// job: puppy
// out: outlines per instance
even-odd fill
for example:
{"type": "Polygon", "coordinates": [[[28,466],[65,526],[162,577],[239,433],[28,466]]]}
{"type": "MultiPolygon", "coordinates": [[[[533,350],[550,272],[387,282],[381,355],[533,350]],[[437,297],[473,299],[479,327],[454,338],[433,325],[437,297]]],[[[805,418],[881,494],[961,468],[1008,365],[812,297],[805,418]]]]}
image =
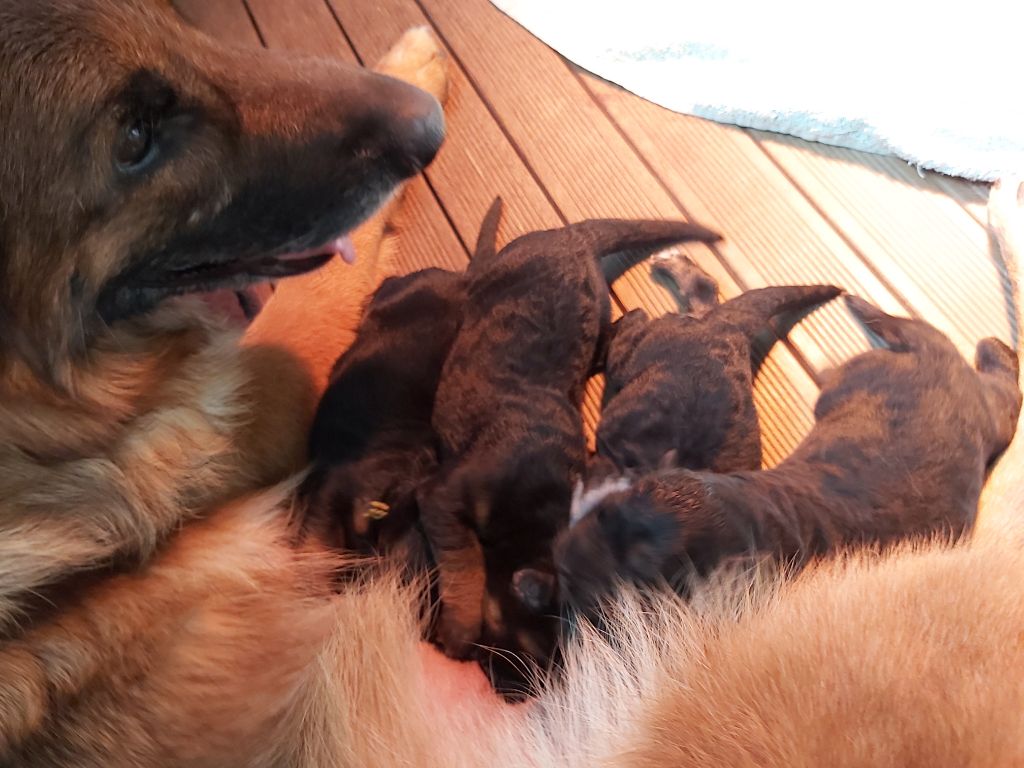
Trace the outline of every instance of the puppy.
{"type": "Polygon", "coordinates": [[[557,543],[555,554],[563,600],[591,619],[620,581],[648,584],[664,580],[685,590],[693,577],[703,577],[725,561],[755,552],[797,563],[839,548],[862,543],[889,544],[908,537],[935,534],[959,535],[972,527],[988,464],[1010,444],[1021,407],[1017,356],[1000,341],[990,338],[979,342],[973,370],[944,335],[922,321],[890,317],[860,299],[849,298],[851,310],[890,346],[857,356],[831,373],[816,404],[816,425],[790,458],[771,470],[722,474],[675,469],[626,480],[592,505],[557,543]]]}
{"type": "MultiPolygon", "coordinates": [[[[516,573],[527,566],[552,575],[551,542],[567,523],[572,485],[583,469],[586,453],[580,408],[585,385],[610,328],[610,298],[598,261],[603,255],[633,248],[650,249],[686,240],[715,241],[719,236],[701,227],[681,222],[594,220],[520,237],[499,252],[473,258],[467,272],[467,298],[462,325],[442,372],[432,422],[439,436],[443,463],[441,475],[420,494],[421,521],[436,558],[442,604],[437,637],[448,655],[465,659],[476,642],[500,649],[523,650],[543,662],[552,646],[558,619],[532,613],[515,587],[516,573]]],[[[494,670],[490,654],[484,652],[485,669],[494,670]]]]}
{"type": "MultiPolygon", "coordinates": [[[[430,563],[419,530],[412,530],[419,516],[414,493],[420,484],[437,472],[437,439],[431,423],[435,394],[443,365],[459,327],[465,298],[464,274],[430,267],[405,276],[387,278],[370,300],[353,344],[337,361],[318,409],[310,435],[311,472],[299,494],[305,501],[307,522],[335,546],[366,555],[388,552],[400,545],[399,557],[416,572],[430,563]]],[[[474,258],[493,253],[501,207],[495,205],[481,226],[474,258]]]]}
{"type": "Polygon", "coordinates": [[[605,366],[606,382],[602,415],[597,434],[597,453],[620,470],[651,471],[664,462],[689,469],[709,469],[719,472],[760,468],[762,459],[760,431],[753,400],[752,343],[756,335],[778,314],[801,310],[833,298],[842,291],[834,286],[796,286],[756,289],[709,309],[699,318],[670,314],[652,320],[640,309],[630,311],[615,323],[605,366]]]}
{"type": "Polygon", "coordinates": [[[406,276],[388,278],[373,296],[352,347],[339,359],[317,411],[309,442],[313,468],[300,493],[306,503],[307,520],[326,533],[326,539],[336,546],[366,555],[389,550],[407,535],[416,518],[415,488],[437,469],[436,443],[430,420],[439,372],[458,327],[463,295],[461,275],[439,269],[427,269],[406,276]]]}

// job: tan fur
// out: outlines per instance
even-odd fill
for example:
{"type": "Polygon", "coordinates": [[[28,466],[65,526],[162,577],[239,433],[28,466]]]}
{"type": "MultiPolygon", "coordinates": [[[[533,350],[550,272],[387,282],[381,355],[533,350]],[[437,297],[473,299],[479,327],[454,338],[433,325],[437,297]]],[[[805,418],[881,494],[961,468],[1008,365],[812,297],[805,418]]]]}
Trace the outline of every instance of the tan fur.
{"type": "MultiPolygon", "coordinates": [[[[240,347],[236,337],[206,318],[199,302],[185,299],[100,336],[84,363],[69,372],[64,393],[55,391],[15,361],[0,384],[0,723],[0,765],[298,765],[314,747],[296,740],[316,712],[315,692],[333,688],[319,680],[318,654],[358,601],[328,598],[331,558],[296,550],[286,498],[291,486],[219,507],[244,492],[283,478],[302,464],[306,428],[330,365],[351,339],[365,299],[391,268],[384,237],[393,201],[354,233],[358,266],[338,264],[280,287],[240,347]],[[106,570],[113,559],[113,575],[75,575],[91,566],[106,570]],[[29,603],[34,609],[28,622],[21,611],[29,603]]],[[[414,29],[401,40],[380,69],[445,94],[444,54],[431,34],[414,29]]],[[[312,729],[332,744],[327,728],[312,729]]]]}
{"type": "MultiPolygon", "coordinates": [[[[1000,498],[990,497],[986,528],[997,533],[955,550],[939,546],[821,566],[793,583],[771,578],[751,593],[742,581],[712,585],[689,606],[667,596],[649,610],[624,597],[615,620],[616,645],[591,632],[570,648],[563,682],[531,705],[502,707],[459,668],[422,651],[416,591],[387,573],[331,596],[329,573],[340,564],[314,544],[296,545],[288,499],[296,479],[254,494],[302,464],[305,427],[330,365],[351,339],[365,297],[390,269],[383,244],[389,207],[357,233],[358,267],[340,265],[282,284],[240,346],[185,299],[104,338],[73,372],[65,396],[37,384],[31,371],[12,365],[0,385],[0,766],[391,766],[992,765],[1024,764],[1022,645],[1024,634],[1024,561],[1017,537],[1000,524],[1020,514],[1020,440],[997,472],[1000,498]]],[[[441,50],[431,36],[415,31],[385,61],[386,70],[443,94],[441,50]]]]}

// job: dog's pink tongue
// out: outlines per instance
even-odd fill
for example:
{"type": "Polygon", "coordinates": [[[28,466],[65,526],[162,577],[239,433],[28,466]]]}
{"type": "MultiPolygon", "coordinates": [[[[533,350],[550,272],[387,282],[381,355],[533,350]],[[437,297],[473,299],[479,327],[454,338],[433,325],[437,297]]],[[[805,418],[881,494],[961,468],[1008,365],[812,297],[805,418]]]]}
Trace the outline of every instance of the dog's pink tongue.
{"type": "Polygon", "coordinates": [[[348,236],[344,236],[335,240],[332,244],[336,251],[345,262],[351,265],[355,263],[357,258],[353,243],[348,236]]]}
{"type": "Polygon", "coordinates": [[[338,254],[347,264],[354,264],[356,260],[356,255],[352,241],[348,236],[343,236],[329,242],[324,245],[298,252],[285,255],[282,258],[290,260],[296,260],[320,255],[331,254],[338,254]]]}

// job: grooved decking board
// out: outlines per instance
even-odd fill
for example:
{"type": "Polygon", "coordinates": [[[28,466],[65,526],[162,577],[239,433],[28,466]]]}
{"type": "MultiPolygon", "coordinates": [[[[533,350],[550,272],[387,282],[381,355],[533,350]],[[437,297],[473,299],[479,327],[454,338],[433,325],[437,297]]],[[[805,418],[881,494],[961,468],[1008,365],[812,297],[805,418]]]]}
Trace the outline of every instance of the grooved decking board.
{"type": "Polygon", "coordinates": [[[215,39],[229,45],[256,47],[261,46],[261,41],[251,22],[242,0],[218,0],[214,3],[207,0],[173,0],[173,5],[185,20],[215,39]]]}
{"type": "MultiPolygon", "coordinates": [[[[423,0],[424,7],[523,156],[566,217],[574,220],[596,216],[629,216],[680,217],[681,210],[578,81],[556,55],[483,0],[423,0]]],[[[786,447],[773,455],[777,458],[794,445],[809,424],[816,389],[803,368],[784,345],[776,346],[759,381],[759,402],[774,414],[762,413],[767,431],[779,429],[773,445],[786,447]]],[[[666,293],[650,281],[648,264],[634,269],[614,287],[626,307],[644,306],[663,311],[671,306],[666,293]]],[[[686,250],[719,281],[726,296],[735,294],[740,288],[715,255],[699,245],[686,250]]],[[[820,349],[811,357],[820,361],[825,355],[820,349]]]]}
{"type": "MultiPolygon", "coordinates": [[[[585,73],[579,73],[584,86],[592,92],[685,209],[695,217],[726,233],[725,241],[716,247],[745,288],[774,284],[832,283],[868,299],[888,311],[902,312],[904,307],[802,196],[755,143],[742,130],[672,113],[585,73]]],[[[815,312],[790,336],[816,371],[834,365],[867,348],[867,338],[841,302],[833,302],[815,312]]]]}
{"type": "Polygon", "coordinates": [[[1008,342],[1017,342],[1010,284],[1003,265],[991,257],[987,232],[977,219],[946,193],[950,184],[939,184],[931,173],[923,177],[913,169],[885,158],[822,145],[811,146],[790,137],[758,133],[761,144],[860,254],[900,292],[917,312],[949,335],[965,354],[972,357],[974,345],[982,337],[996,335],[1008,342]]]}

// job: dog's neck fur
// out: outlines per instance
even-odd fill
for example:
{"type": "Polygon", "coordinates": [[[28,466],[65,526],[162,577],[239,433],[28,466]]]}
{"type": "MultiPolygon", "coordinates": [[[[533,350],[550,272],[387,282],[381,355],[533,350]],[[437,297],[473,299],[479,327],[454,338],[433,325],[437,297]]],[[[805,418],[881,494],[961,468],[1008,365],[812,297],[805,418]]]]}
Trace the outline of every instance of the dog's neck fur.
{"type": "Polygon", "coordinates": [[[171,304],[143,319],[111,330],[97,341],[65,392],[58,392],[23,369],[11,373],[1,394],[0,444],[0,637],[22,620],[25,597],[84,570],[101,568],[115,558],[144,559],[182,522],[252,485],[239,471],[234,436],[245,423],[247,377],[234,335],[213,323],[190,301],[171,304]]]}

